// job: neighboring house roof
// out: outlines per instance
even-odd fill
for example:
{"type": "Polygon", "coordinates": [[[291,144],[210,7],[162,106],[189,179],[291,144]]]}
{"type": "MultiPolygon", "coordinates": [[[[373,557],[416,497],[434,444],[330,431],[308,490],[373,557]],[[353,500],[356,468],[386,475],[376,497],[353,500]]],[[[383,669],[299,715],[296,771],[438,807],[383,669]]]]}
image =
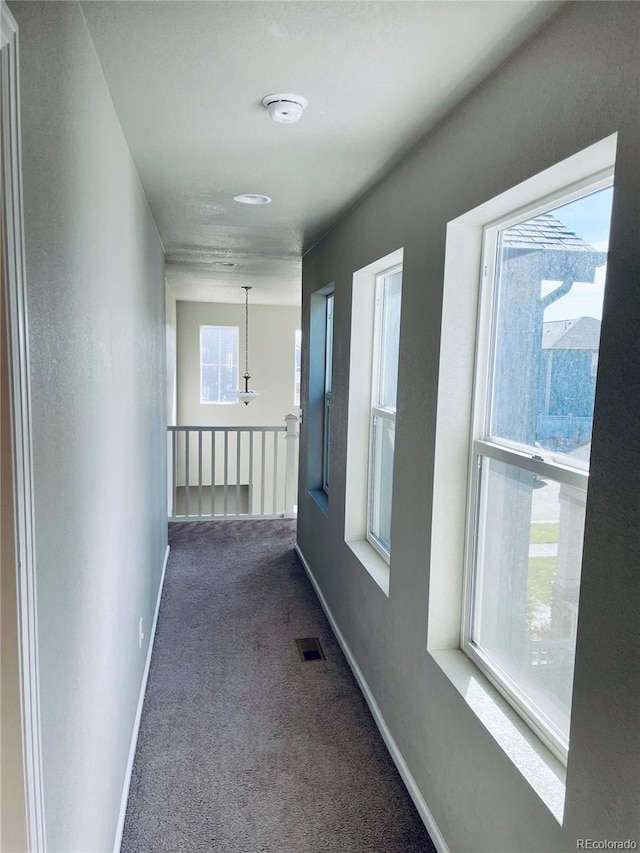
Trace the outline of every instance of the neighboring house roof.
{"type": "Polygon", "coordinates": [[[572,251],[597,252],[592,246],[572,231],[551,213],[546,213],[510,227],[502,232],[503,247],[519,249],[538,249],[572,251]]]}
{"type": "Polygon", "coordinates": [[[591,317],[583,317],[575,319],[545,322],[543,328],[542,349],[585,350],[597,351],[599,347],[601,321],[591,317]]]}

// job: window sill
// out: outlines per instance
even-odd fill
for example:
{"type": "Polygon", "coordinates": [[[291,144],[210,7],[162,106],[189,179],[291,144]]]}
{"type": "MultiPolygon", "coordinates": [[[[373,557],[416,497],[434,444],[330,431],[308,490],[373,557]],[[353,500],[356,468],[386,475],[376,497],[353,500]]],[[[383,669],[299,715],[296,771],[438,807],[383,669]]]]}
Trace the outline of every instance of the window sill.
{"type": "Polygon", "coordinates": [[[309,489],[309,493],[310,495],[321,510],[328,517],[328,496],[326,492],[322,489],[309,489]]]}
{"type": "Polygon", "coordinates": [[[386,562],[371,545],[368,541],[362,539],[360,540],[347,540],[346,543],[363,566],[387,597],[389,597],[390,567],[386,562]]]}
{"type": "Polygon", "coordinates": [[[561,826],[563,821],[566,785],[566,770],[554,755],[530,729],[461,649],[446,649],[430,652],[431,656],[463,698],[469,707],[545,805],[561,826]]]}

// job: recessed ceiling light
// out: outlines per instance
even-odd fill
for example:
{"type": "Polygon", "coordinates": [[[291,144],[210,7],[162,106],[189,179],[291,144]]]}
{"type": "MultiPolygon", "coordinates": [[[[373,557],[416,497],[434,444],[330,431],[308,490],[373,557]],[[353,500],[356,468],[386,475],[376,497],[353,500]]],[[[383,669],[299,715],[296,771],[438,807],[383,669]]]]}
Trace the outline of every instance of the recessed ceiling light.
{"type": "Polygon", "coordinates": [[[237,267],[239,265],[235,262],[225,261],[217,261],[213,264],[220,267],[231,268],[237,267]]]}
{"type": "Polygon", "coordinates": [[[245,193],[234,196],[234,201],[244,204],[257,205],[267,204],[271,203],[272,199],[266,195],[251,193],[245,193]]]}

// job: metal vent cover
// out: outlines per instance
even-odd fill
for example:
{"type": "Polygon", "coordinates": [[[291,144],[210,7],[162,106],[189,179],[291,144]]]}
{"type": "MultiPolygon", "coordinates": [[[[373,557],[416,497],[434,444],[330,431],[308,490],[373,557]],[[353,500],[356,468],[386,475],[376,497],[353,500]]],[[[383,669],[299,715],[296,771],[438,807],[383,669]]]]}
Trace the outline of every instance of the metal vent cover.
{"type": "Polygon", "coordinates": [[[320,643],[319,638],[314,637],[312,638],[304,638],[296,639],[296,643],[301,660],[305,662],[319,660],[326,660],[325,654],[320,643]]]}

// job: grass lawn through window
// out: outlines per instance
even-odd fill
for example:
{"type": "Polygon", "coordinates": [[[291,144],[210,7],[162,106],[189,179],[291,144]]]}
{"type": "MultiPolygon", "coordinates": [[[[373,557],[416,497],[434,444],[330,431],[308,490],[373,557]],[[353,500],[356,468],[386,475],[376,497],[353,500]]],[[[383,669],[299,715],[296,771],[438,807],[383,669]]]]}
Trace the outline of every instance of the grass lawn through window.
{"type": "Polygon", "coordinates": [[[528,598],[531,603],[538,605],[550,605],[552,594],[552,586],[557,564],[557,557],[531,557],[529,561],[528,584],[528,598]]]}
{"type": "Polygon", "coordinates": [[[532,523],[530,529],[530,544],[558,543],[559,522],[543,522],[541,523],[532,523]]]}
{"type": "MultiPolygon", "coordinates": [[[[552,598],[553,584],[557,566],[557,554],[552,556],[530,556],[528,562],[527,596],[529,629],[536,635],[544,634],[549,627],[550,615],[550,607],[552,598]]],[[[531,523],[530,534],[530,545],[558,543],[559,526],[558,522],[531,523]]]]}

